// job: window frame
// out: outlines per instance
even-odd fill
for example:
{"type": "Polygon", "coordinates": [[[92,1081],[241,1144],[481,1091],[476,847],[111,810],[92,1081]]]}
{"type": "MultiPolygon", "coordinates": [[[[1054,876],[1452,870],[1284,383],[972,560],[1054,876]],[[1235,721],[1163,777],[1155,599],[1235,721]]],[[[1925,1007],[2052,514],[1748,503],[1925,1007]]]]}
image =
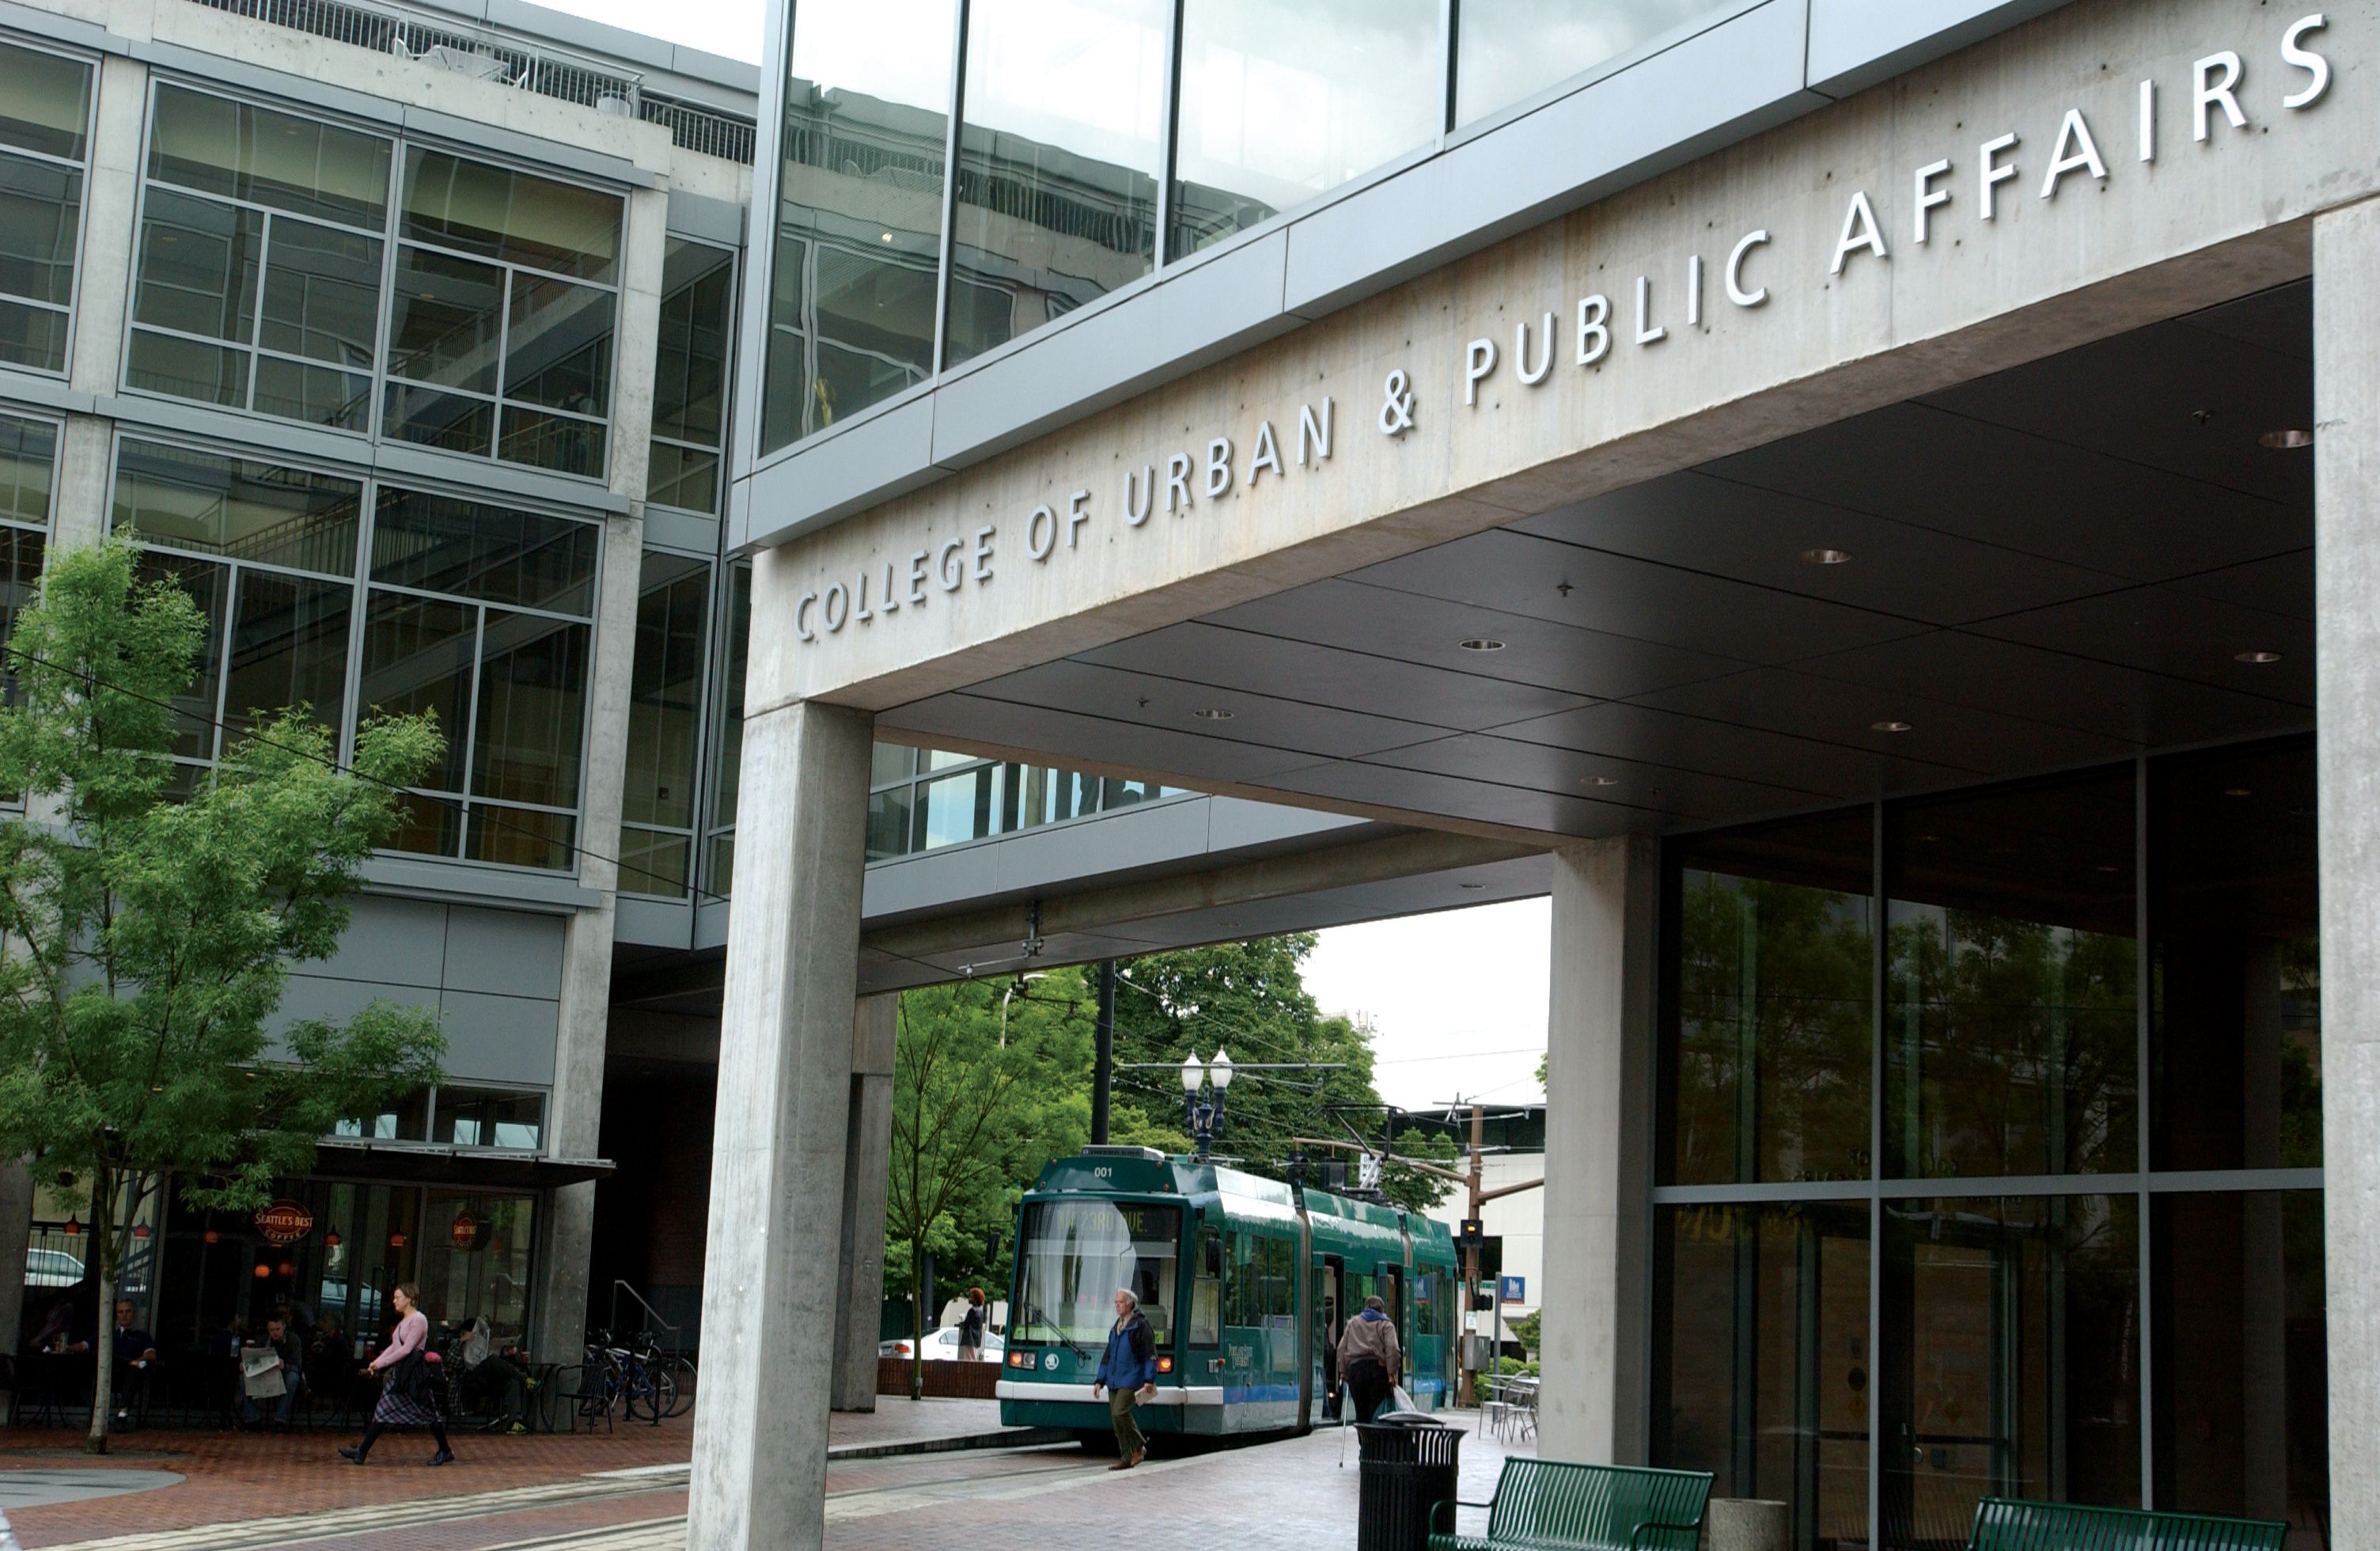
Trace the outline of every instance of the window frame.
{"type": "Polygon", "coordinates": [[[660,554],[701,564],[707,576],[696,724],[689,826],[683,829],[632,820],[622,816],[620,858],[615,882],[618,893],[633,898],[679,903],[707,900],[705,866],[710,802],[710,781],[711,758],[718,734],[717,713],[721,695],[720,614],[725,599],[721,577],[731,566],[720,557],[649,542],[640,552],[640,572],[643,554],[660,554]],[[629,831],[682,837],[688,846],[685,883],[673,894],[631,886],[627,880],[626,837],[629,831]]]}
{"type": "MultiPolygon", "coordinates": [[[[0,30],[0,41],[23,50],[71,60],[85,65],[89,70],[80,160],[72,160],[14,146],[0,147],[0,158],[17,155],[38,164],[68,169],[79,179],[74,227],[76,242],[67,301],[64,306],[8,293],[5,300],[48,312],[63,312],[67,320],[62,363],[56,370],[10,363],[4,369],[62,381],[72,377],[80,320],[80,290],[89,247],[91,213],[91,170],[103,61],[100,55],[23,31],[0,30]]],[[[54,471],[53,504],[56,495],[54,471]]]]}
{"type": "MultiPolygon", "coordinates": [[[[717,241],[674,231],[663,232],[664,261],[669,244],[679,243],[713,249],[727,254],[728,319],[725,353],[722,361],[722,408],[719,443],[714,447],[662,433],[648,427],[648,443],[716,454],[718,474],[717,491],[709,511],[645,497],[647,507],[716,519],[722,515],[732,481],[738,381],[743,289],[747,261],[745,250],[717,241]]],[[[655,391],[658,395],[660,340],[656,333],[655,391]]],[[[650,491],[650,457],[648,452],[647,492],[650,491]]]]}

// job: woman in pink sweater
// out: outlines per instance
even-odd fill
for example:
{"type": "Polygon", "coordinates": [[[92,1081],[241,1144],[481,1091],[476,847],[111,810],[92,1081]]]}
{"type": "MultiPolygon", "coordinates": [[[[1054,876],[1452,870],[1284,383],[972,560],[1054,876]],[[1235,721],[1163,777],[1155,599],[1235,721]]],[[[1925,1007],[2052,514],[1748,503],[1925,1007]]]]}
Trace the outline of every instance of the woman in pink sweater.
{"type": "Polygon", "coordinates": [[[429,1463],[438,1467],[455,1460],[430,1379],[427,1359],[428,1320],[418,1309],[418,1292],[413,1283],[399,1283],[393,1291],[393,1303],[401,1317],[388,1346],[361,1371],[367,1379],[377,1372],[386,1375],[382,1390],[358,1446],[340,1448],[340,1455],[361,1465],[378,1436],[389,1427],[427,1426],[438,1446],[429,1463]]]}

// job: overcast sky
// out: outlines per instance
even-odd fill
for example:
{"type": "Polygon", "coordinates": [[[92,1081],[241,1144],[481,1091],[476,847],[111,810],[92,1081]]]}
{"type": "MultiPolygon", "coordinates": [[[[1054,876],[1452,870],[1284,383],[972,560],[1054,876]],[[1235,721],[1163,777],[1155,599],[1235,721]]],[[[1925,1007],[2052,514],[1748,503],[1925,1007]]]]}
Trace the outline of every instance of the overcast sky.
{"type": "Polygon", "coordinates": [[[764,26],[759,0],[680,0],[669,6],[655,6],[649,0],[537,0],[550,8],[739,60],[759,63],[764,26]]]}

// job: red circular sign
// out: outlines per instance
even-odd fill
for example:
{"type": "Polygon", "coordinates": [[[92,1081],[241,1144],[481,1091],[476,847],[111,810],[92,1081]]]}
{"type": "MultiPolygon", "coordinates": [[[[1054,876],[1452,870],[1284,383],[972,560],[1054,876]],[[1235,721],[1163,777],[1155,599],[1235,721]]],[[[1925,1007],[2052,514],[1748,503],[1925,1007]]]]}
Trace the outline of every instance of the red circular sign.
{"type": "Polygon", "coordinates": [[[486,1224],[466,1209],[459,1212],[453,1221],[450,1231],[451,1239],[455,1247],[468,1252],[479,1248],[486,1232],[486,1224]]]}
{"type": "Polygon", "coordinates": [[[310,1234],[315,1223],[311,1212],[300,1203],[283,1198],[256,1212],[254,1222],[259,1231],[271,1244],[284,1245],[295,1242],[310,1234]]]}

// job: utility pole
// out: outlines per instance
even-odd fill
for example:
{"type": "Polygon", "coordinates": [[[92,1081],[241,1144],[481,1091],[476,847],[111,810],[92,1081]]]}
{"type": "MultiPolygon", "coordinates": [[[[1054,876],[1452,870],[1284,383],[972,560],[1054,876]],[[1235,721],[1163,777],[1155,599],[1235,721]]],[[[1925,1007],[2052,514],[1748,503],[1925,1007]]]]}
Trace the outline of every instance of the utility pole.
{"type": "Polygon", "coordinates": [[[1092,1145],[1105,1145],[1110,1139],[1110,1106],[1113,1070],[1113,1033],[1117,970],[1113,960],[1104,960],[1099,966],[1097,1019],[1095,1028],[1095,1063],[1089,1139],[1092,1145]]]}
{"type": "MultiPolygon", "coordinates": [[[[1470,1110],[1470,1150],[1466,1222],[1481,1222],[1483,1179],[1484,1108],[1475,1102],[1470,1110]]],[[[1475,1240],[1466,1246],[1466,1265],[1463,1298],[1463,1327],[1467,1336],[1475,1323],[1475,1294],[1480,1279],[1480,1244],[1475,1240]]],[[[1477,1405],[1476,1363],[1474,1343],[1465,1339],[1459,1404],[1466,1407],[1477,1405]]]]}

